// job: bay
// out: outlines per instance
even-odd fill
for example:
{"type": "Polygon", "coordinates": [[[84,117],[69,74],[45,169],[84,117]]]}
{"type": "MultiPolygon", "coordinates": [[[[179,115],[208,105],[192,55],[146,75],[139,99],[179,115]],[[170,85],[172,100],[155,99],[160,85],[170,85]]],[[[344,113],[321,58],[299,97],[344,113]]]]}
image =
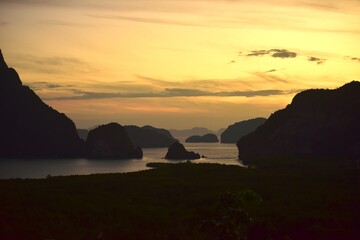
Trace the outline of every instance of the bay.
{"type": "MultiPolygon", "coordinates": [[[[59,176],[80,175],[84,175],[102,173],[112,173],[135,172],[149,169],[145,164],[152,162],[162,162],[169,163],[180,162],[176,161],[163,159],[167,151],[167,148],[144,148],[143,151],[144,155],[143,159],[91,159],[82,158],[76,159],[0,159],[0,179],[21,178],[44,178],[48,176],[59,176]]],[[[194,151],[207,157],[197,160],[192,161],[195,163],[214,163],[236,165],[241,165],[237,158],[238,152],[235,144],[205,143],[185,143],[186,150],[194,151]]]]}

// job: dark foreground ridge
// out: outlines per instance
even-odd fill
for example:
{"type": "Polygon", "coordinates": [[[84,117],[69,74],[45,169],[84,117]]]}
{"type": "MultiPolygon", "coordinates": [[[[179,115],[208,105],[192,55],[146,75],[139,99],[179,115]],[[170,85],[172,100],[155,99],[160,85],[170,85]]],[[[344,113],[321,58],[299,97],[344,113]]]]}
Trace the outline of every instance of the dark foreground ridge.
{"type": "Polygon", "coordinates": [[[178,239],[197,240],[239,239],[258,240],[303,240],[307,239],[328,240],[360,239],[360,193],[358,189],[359,171],[350,171],[347,167],[310,162],[305,169],[303,164],[289,168],[261,169],[248,169],[237,166],[206,164],[192,164],[188,162],[180,164],[156,164],[154,170],[122,174],[98,174],[86,176],[55,177],[39,180],[0,180],[0,188],[3,192],[0,196],[1,215],[0,222],[0,239],[13,240],[58,239],[155,240],[174,240],[178,239]],[[253,190],[256,194],[243,194],[252,192],[246,189],[253,190]],[[256,201],[257,194],[263,201],[256,201]]]}
{"type": "Polygon", "coordinates": [[[0,102],[1,114],[0,123],[1,127],[0,138],[0,158],[31,158],[76,157],[84,155],[85,143],[79,138],[74,123],[66,115],[55,110],[46,104],[27,86],[23,86],[18,74],[13,68],[9,68],[5,62],[0,49],[0,102]]]}
{"type": "Polygon", "coordinates": [[[291,104],[284,109],[278,111],[271,115],[269,119],[253,133],[243,137],[238,141],[237,146],[239,150],[239,158],[246,163],[252,163],[256,160],[268,158],[320,157],[349,158],[360,158],[360,82],[354,81],[334,90],[316,89],[303,91],[295,96],[291,104]]]}
{"type": "Polygon", "coordinates": [[[184,145],[178,142],[174,142],[169,148],[167,153],[165,157],[165,159],[174,160],[189,160],[200,159],[200,157],[199,153],[192,152],[192,151],[190,152],[185,149],[184,145]]]}

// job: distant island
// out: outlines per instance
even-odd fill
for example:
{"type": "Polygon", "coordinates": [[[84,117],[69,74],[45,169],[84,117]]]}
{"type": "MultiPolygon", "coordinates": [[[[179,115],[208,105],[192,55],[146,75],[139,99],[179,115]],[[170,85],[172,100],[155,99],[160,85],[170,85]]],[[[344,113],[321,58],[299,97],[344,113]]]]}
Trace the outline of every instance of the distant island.
{"type": "Polygon", "coordinates": [[[256,160],[263,161],[267,159],[282,158],[323,158],[327,157],[340,159],[349,158],[355,158],[359,159],[360,155],[360,82],[354,81],[334,90],[316,89],[303,91],[294,97],[291,104],[284,109],[277,111],[269,117],[267,121],[255,131],[243,137],[238,141],[237,145],[239,152],[239,158],[246,163],[255,163],[256,160]]]}
{"type": "Polygon", "coordinates": [[[203,135],[211,133],[211,134],[215,134],[216,133],[206,128],[202,127],[193,127],[195,128],[181,130],[173,129],[168,130],[171,132],[171,133],[175,138],[183,140],[191,136],[196,135],[203,135]]]}
{"type": "Polygon", "coordinates": [[[192,135],[194,136],[188,137],[185,141],[185,142],[190,143],[215,143],[219,142],[219,141],[216,135],[214,134],[209,133],[202,136],[196,135],[192,135]]]}
{"type": "Polygon", "coordinates": [[[229,126],[225,129],[221,135],[221,143],[237,143],[241,137],[242,137],[254,131],[266,121],[266,118],[254,118],[256,119],[251,119],[235,123],[234,124],[229,126]]]}
{"type": "Polygon", "coordinates": [[[125,126],[125,129],[131,140],[134,144],[143,148],[163,148],[168,147],[177,140],[173,137],[169,131],[165,129],[161,129],[150,126],[139,127],[137,126],[125,126]]]}

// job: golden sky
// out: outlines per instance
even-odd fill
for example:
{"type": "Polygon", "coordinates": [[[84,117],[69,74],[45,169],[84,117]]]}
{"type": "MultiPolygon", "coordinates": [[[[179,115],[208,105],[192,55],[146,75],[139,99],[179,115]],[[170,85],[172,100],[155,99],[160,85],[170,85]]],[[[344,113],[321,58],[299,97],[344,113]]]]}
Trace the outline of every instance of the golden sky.
{"type": "Polygon", "coordinates": [[[125,125],[130,124],[182,129],[200,125],[215,130],[238,121],[256,117],[267,117],[276,110],[285,107],[297,92],[310,88],[336,88],[349,81],[359,79],[360,73],[360,0],[326,0],[320,1],[308,0],[130,0],[0,0],[0,46],[8,64],[17,70],[24,84],[30,86],[48,104],[71,117],[80,129],[112,121],[125,125]]]}

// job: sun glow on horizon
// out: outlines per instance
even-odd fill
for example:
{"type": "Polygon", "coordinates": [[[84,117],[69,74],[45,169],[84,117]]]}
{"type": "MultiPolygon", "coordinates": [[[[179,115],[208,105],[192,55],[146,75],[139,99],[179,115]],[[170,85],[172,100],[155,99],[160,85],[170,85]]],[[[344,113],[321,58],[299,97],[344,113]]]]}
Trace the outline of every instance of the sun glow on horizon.
{"type": "Polygon", "coordinates": [[[310,88],[335,88],[360,77],[360,5],[359,1],[347,0],[340,2],[329,0],[319,4],[316,0],[302,1],[251,0],[241,1],[210,0],[196,1],[106,1],[92,0],[85,3],[80,0],[60,2],[53,0],[47,2],[15,0],[1,2],[0,19],[1,47],[9,65],[18,71],[23,83],[33,88],[42,99],[55,108],[69,115],[79,127],[87,127],[111,121],[143,125],[150,124],[175,128],[185,128],[197,125],[214,128],[225,127],[233,122],[253,117],[267,117],[276,110],[285,106],[298,91],[310,88]]]}

